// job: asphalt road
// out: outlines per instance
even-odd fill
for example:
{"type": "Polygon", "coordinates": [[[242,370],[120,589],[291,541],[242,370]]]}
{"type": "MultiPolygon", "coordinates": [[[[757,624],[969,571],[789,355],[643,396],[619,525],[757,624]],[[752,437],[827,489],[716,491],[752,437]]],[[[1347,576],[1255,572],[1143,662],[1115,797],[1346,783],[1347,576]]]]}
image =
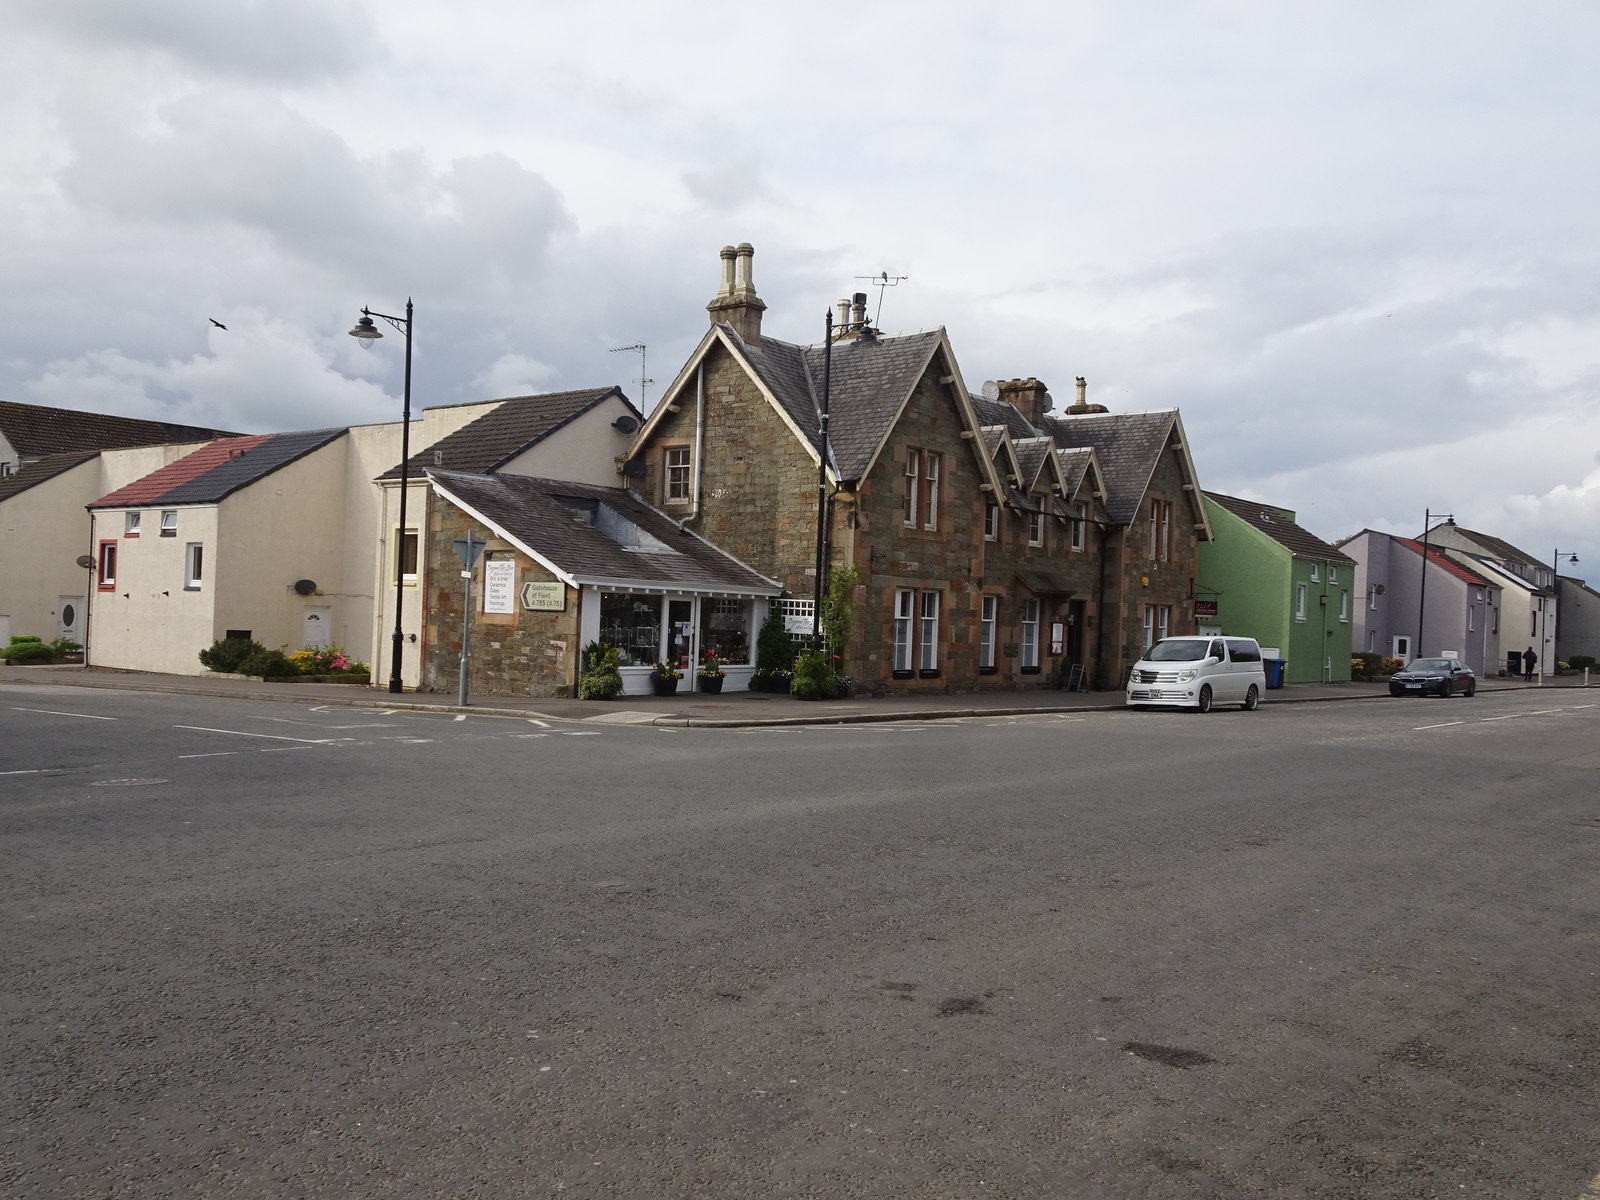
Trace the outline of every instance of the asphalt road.
{"type": "Polygon", "coordinates": [[[8,1197],[1130,1197],[1600,1198],[1599,708],[1582,692],[1270,706],[1254,714],[1112,713],[787,729],[663,729],[371,711],[20,685],[0,691],[0,819],[7,1040],[0,1193],[8,1197]]]}

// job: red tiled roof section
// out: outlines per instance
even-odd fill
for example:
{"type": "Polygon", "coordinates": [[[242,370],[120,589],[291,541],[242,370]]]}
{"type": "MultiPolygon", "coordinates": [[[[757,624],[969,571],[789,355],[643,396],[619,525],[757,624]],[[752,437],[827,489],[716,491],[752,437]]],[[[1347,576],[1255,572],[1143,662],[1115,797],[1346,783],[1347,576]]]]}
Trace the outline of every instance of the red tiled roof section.
{"type": "Polygon", "coordinates": [[[150,503],[176,487],[189,482],[225,463],[236,454],[269,441],[276,435],[267,434],[223,439],[208,444],[184,457],[94,501],[90,507],[130,507],[150,503]]]}
{"type": "MultiPolygon", "coordinates": [[[[1470,584],[1481,586],[1487,585],[1489,581],[1437,552],[1430,546],[1427,551],[1427,562],[1443,568],[1470,584]]],[[[1423,548],[1420,542],[1396,536],[1395,541],[1419,554],[1423,554],[1423,548]]]]}

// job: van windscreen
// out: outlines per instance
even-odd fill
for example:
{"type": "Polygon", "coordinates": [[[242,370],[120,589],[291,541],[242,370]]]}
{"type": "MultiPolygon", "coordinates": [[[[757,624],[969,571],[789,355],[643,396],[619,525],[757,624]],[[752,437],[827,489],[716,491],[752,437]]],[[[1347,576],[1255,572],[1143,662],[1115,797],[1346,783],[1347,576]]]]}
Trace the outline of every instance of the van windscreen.
{"type": "Polygon", "coordinates": [[[1146,661],[1161,662],[1196,661],[1206,656],[1208,652],[1209,640],[1199,639],[1169,639],[1157,642],[1148,649],[1143,656],[1146,661]]]}

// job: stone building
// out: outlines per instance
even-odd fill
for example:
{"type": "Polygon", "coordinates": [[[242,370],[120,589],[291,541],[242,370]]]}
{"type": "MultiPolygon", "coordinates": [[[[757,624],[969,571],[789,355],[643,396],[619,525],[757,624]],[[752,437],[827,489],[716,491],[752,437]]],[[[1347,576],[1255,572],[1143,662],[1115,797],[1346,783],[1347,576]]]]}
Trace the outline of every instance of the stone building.
{"type": "Polygon", "coordinates": [[[976,396],[968,389],[943,328],[886,336],[866,321],[864,296],[841,302],[834,337],[806,347],[764,336],[751,246],[724,247],[721,288],[708,305],[712,324],[633,442],[623,467],[626,483],[651,505],[784,588],[783,608],[797,631],[808,627],[819,562],[859,570],[851,646],[842,667],[861,691],[958,691],[1090,681],[1114,687],[1150,637],[1194,630],[1195,545],[1210,533],[1178,412],[1112,414],[1084,400],[1057,417],[1039,380],[1012,380],[976,396]]]}

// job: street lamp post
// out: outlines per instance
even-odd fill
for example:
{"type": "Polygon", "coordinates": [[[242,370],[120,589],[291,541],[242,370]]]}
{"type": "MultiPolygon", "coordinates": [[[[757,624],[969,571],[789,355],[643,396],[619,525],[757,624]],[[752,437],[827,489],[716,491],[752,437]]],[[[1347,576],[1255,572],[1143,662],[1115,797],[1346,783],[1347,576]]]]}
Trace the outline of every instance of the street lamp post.
{"type": "MultiPolygon", "coordinates": [[[[1429,549],[1428,538],[1434,513],[1425,509],[1424,531],[1422,541],[1422,558],[1420,572],[1419,597],[1419,610],[1417,644],[1413,649],[1412,658],[1419,658],[1425,653],[1422,646],[1425,624],[1425,607],[1426,575],[1429,549]]],[[[1443,517],[1443,524],[1454,526],[1455,522],[1452,514],[1436,514],[1443,517]]]]}
{"type": "Polygon", "coordinates": [[[1563,555],[1567,555],[1569,564],[1577,564],[1579,560],[1576,553],[1556,549],[1553,554],[1551,596],[1546,602],[1544,610],[1544,636],[1542,640],[1540,660],[1540,684],[1544,673],[1545,659],[1549,658],[1558,663],[1555,651],[1555,639],[1558,633],[1558,628],[1552,628],[1550,616],[1552,602],[1558,601],[1560,585],[1559,565],[1563,555]]]}
{"type": "Polygon", "coordinates": [[[409,430],[411,402],[413,306],[412,299],[408,298],[404,317],[391,316],[364,307],[358,324],[349,331],[351,336],[361,339],[364,347],[370,348],[372,341],[383,336],[375,326],[373,317],[381,318],[403,334],[405,339],[402,436],[398,535],[395,548],[395,606],[391,669],[388,691],[395,694],[402,693],[402,662],[404,638],[402,623],[402,613],[404,592],[407,503],[409,480],[409,430]]]}

